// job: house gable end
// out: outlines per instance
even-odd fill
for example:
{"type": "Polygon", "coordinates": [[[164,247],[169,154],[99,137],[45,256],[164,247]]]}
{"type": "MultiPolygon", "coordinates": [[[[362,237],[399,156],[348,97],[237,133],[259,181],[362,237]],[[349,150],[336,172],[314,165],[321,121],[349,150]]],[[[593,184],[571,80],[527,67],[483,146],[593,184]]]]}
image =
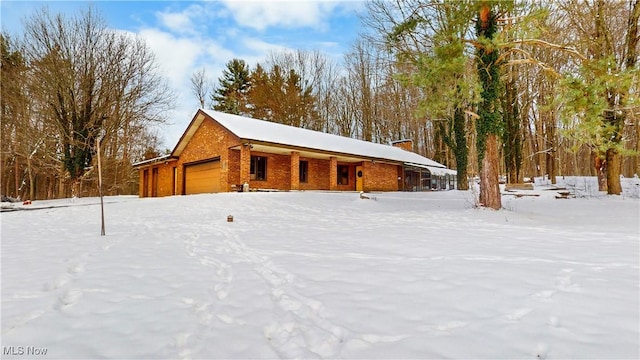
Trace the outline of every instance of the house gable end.
{"type": "Polygon", "coordinates": [[[182,153],[191,141],[193,137],[201,126],[205,120],[212,121],[218,127],[222,129],[227,133],[238,140],[238,143],[240,140],[237,135],[221,124],[209,115],[200,109],[199,109],[188,126],[171,153],[171,157],[179,158],[182,153]]]}

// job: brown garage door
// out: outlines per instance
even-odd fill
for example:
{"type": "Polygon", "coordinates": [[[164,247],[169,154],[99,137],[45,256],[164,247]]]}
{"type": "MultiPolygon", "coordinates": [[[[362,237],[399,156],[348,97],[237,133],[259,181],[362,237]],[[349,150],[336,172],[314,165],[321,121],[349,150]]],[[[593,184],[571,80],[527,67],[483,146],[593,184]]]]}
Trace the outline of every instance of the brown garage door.
{"type": "Polygon", "coordinates": [[[220,192],[221,188],[220,183],[220,161],[218,160],[191,165],[187,165],[185,168],[185,193],[188,194],[211,193],[220,192]]]}

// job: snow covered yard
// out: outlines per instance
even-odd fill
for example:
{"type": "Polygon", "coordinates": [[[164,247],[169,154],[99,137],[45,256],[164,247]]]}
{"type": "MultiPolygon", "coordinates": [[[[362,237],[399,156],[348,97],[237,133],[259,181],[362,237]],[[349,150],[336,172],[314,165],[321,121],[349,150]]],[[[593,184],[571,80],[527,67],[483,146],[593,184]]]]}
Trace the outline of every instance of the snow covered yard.
{"type": "Polygon", "coordinates": [[[288,193],[231,193],[162,198],[113,197],[105,199],[107,237],[100,237],[100,218],[97,198],[34,202],[32,207],[66,206],[2,213],[2,358],[25,358],[17,353],[32,351],[30,358],[67,359],[78,358],[233,358],[530,358],[640,358],[639,199],[626,196],[555,199],[556,192],[535,189],[539,197],[503,197],[504,209],[498,212],[473,208],[473,192],[394,193],[370,194],[377,199],[363,200],[355,193],[292,192],[288,193]]]}

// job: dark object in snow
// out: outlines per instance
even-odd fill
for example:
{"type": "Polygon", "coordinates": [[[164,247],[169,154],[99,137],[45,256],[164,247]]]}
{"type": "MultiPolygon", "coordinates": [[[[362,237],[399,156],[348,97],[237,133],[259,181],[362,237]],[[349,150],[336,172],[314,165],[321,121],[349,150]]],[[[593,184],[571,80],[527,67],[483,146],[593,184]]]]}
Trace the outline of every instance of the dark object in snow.
{"type": "Polygon", "coordinates": [[[227,222],[233,222],[233,217],[232,215],[228,215],[227,218],[227,222]]]}
{"type": "Polygon", "coordinates": [[[20,199],[7,196],[3,195],[1,197],[1,202],[12,202],[10,203],[20,202],[20,199]]]}
{"type": "Polygon", "coordinates": [[[509,184],[505,184],[505,191],[525,190],[534,190],[534,187],[532,183],[513,183],[509,184]]]}
{"type": "Polygon", "coordinates": [[[371,196],[365,195],[364,191],[361,191],[360,194],[360,198],[363,199],[371,199],[375,201],[377,201],[377,197],[373,196],[371,196]]]}
{"type": "Polygon", "coordinates": [[[525,197],[523,196],[528,196],[537,197],[541,195],[539,194],[535,194],[521,193],[517,193],[511,192],[509,193],[503,193],[500,195],[511,195],[517,197],[515,198],[525,197]]]}
{"type": "Polygon", "coordinates": [[[556,195],[555,198],[558,199],[568,199],[574,197],[575,197],[575,195],[568,191],[559,191],[558,194],[560,195],[556,195]]]}

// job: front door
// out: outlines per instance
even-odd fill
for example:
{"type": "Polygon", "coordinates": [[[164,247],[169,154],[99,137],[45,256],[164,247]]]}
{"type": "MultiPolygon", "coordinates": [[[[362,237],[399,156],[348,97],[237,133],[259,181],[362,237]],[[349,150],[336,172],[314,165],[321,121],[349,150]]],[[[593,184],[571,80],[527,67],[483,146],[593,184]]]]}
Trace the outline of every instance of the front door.
{"type": "Polygon", "coordinates": [[[159,169],[156,167],[152,169],[152,179],[151,184],[152,182],[151,192],[151,196],[153,197],[157,197],[158,195],[158,183],[159,169]]]}
{"type": "Polygon", "coordinates": [[[356,191],[363,191],[363,173],[362,166],[356,166],[356,191]]]}
{"type": "Polygon", "coordinates": [[[149,195],[149,183],[148,185],[149,177],[149,173],[148,169],[145,169],[143,172],[143,184],[142,197],[148,197],[149,195]]]}

